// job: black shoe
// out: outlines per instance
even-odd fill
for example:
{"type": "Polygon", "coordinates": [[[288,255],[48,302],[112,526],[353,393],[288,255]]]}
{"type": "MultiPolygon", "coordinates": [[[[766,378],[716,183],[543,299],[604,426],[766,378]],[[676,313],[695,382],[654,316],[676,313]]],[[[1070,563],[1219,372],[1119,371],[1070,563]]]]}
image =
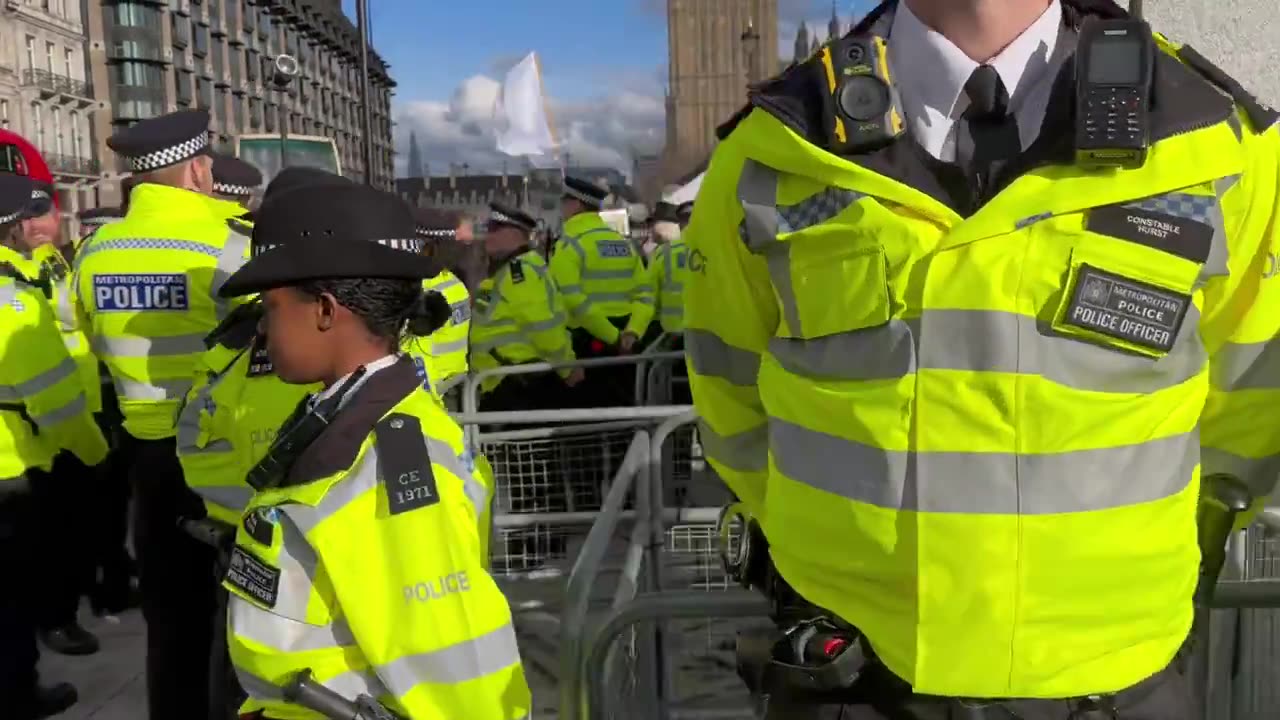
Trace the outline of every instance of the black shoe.
{"type": "Polygon", "coordinates": [[[41,720],[61,714],[76,704],[78,700],[78,694],[76,688],[68,683],[59,683],[51,686],[35,688],[32,697],[25,703],[16,707],[16,720],[41,720]]]}
{"type": "Polygon", "coordinates": [[[94,654],[100,650],[100,644],[98,638],[77,623],[73,623],[40,633],[42,642],[51,650],[60,654],[77,656],[94,654]]]}

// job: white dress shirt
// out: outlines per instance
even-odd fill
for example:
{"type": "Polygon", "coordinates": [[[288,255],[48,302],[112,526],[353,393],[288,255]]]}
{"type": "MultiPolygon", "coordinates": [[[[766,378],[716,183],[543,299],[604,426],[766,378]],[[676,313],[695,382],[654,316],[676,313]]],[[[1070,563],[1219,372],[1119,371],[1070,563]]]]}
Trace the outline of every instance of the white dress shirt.
{"type": "MultiPolygon", "coordinates": [[[[967,158],[957,158],[957,127],[969,101],[963,92],[964,85],[979,64],[967,56],[948,39],[928,27],[912,13],[906,2],[899,2],[888,41],[889,62],[896,81],[910,133],[932,156],[946,162],[964,162],[967,158]]],[[[1045,12],[1015,40],[987,63],[996,69],[1010,97],[1010,110],[1016,118],[1023,150],[1037,138],[1044,117],[1055,78],[1074,40],[1074,35],[1062,32],[1062,9],[1058,0],[1053,0],[1045,12]]]]}
{"type": "MultiPolygon", "coordinates": [[[[391,354],[364,365],[365,373],[363,377],[353,385],[339,404],[339,409],[353,396],[355,391],[366,382],[377,372],[393,365],[400,358],[400,354],[391,354]]],[[[311,396],[308,401],[308,408],[313,409],[321,402],[335,394],[343,385],[353,373],[348,373],[320,392],[311,396]]]]}

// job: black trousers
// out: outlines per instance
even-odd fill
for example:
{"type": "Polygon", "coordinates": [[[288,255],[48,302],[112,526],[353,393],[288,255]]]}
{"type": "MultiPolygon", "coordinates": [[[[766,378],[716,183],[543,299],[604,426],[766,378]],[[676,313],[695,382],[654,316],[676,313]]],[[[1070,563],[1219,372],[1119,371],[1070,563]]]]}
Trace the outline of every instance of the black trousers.
{"type": "Polygon", "coordinates": [[[185,533],[178,524],[182,518],[202,518],[205,514],[200,498],[185,485],[174,439],[144,440],[126,438],[132,462],[130,477],[135,503],[134,545],[138,558],[143,614],[147,627],[147,652],[146,667],[149,716],[153,720],[208,717],[210,710],[210,681],[214,616],[217,610],[216,550],[185,533]]]}
{"type": "Polygon", "coordinates": [[[36,544],[34,550],[34,574],[39,578],[34,595],[37,600],[35,620],[41,630],[52,630],[76,622],[81,597],[91,589],[94,578],[93,495],[98,469],[86,466],[70,452],[62,452],[56,457],[50,472],[30,468],[26,473],[31,485],[31,505],[33,513],[32,537],[36,544]]]}
{"type": "Polygon", "coordinates": [[[36,641],[36,631],[33,607],[38,601],[32,592],[38,583],[34,553],[38,544],[33,535],[34,517],[30,493],[0,495],[0,560],[3,564],[5,576],[15,581],[0,592],[0,711],[28,702],[36,686],[39,653],[36,641]]]}
{"type": "MultiPolygon", "coordinates": [[[[578,407],[631,407],[635,401],[634,393],[636,366],[632,364],[623,364],[613,366],[586,368],[584,381],[575,388],[578,407]]],[[[584,329],[578,328],[571,331],[573,346],[577,359],[586,359],[619,356],[619,350],[616,345],[606,345],[584,329]]],[[[625,328],[629,320],[627,316],[609,318],[610,322],[619,329],[625,328]]],[[[637,343],[636,352],[643,348],[637,343]]]]}
{"type": "Polygon", "coordinates": [[[523,375],[512,375],[504,377],[497,386],[480,396],[479,407],[480,412],[491,412],[565,408],[569,402],[572,391],[555,372],[523,375]]]}
{"type": "Polygon", "coordinates": [[[111,610],[123,608],[129,598],[132,578],[136,575],[136,566],[128,550],[130,486],[129,479],[131,460],[127,451],[129,447],[113,389],[109,385],[103,388],[103,411],[94,417],[112,449],[107,460],[98,467],[91,495],[95,509],[91,512],[92,540],[88,549],[92,558],[94,585],[91,595],[96,606],[111,610]]]}
{"type": "MultiPolygon", "coordinates": [[[[858,702],[847,704],[816,704],[802,700],[770,699],[765,720],[1105,720],[1110,714],[1085,714],[1087,706],[1076,700],[1011,700],[986,705],[914,694],[906,683],[894,676],[880,664],[866,670],[850,692],[858,696],[858,702]]],[[[1176,663],[1142,682],[1113,696],[1109,708],[1114,710],[1116,720],[1199,720],[1189,681],[1176,663]]]]}

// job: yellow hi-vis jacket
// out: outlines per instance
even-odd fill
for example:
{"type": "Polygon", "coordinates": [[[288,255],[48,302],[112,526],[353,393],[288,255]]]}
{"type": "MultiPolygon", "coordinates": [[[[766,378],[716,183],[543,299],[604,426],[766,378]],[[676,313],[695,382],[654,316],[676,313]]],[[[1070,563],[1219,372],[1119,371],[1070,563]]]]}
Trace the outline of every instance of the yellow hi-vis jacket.
{"type": "Polygon", "coordinates": [[[610,228],[597,213],[589,212],[576,215],[564,222],[563,234],[550,263],[551,273],[558,287],[569,315],[570,327],[583,329],[602,342],[612,345],[618,342],[620,331],[608,319],[630,316],[625,330],[642,337],[653,317],[653,296],[645,277],[644,263],[629,241],[610,228]]]}
{"type": "Polygon", "coordinates": [[[126,218],[103,226],[84,244],[75,260],[77,304],[94,350],[112,375],[124,419],[124,429],[138,439],[160,439],[173,436],[176,409],[191,385],[196,359],[204,350],[203,339],[238,301],[217,298],[219,286],[247,259],[249,239],[235,218],[244,212],[242,206],[173,187],[144,183],[133,189],[126,218]]]}
{"type": "Polygon", "coordinates": [[[452,311],[449,321],[421,343],[429,345],[432,370],[432,382],[437,385],[457,375],[467,374],[468,368],[468,341],[471,318],[471,298],[464,283],[451,272],[445,270],[435,277],[424,281],[424,288],[441,293],[450,306],[452,311]]]}
{"type": "Polygon", "coordinates": [[[93,466],[103,462],[108,452],[107,443],[88,410],[85,393],[75,363],[68,354],[58,329],[53,312],[41,290],[0,274],[0,483],[22,478],[28,468],[51,469],[55,456],[64,449],[72,452],[86,465],[93,466]]]}
{"type": "Polygon", "coordinates": [[[531,713],[530,693],[524,677],[509,605],[484,567],[477,521],[490,497],[474,476],[461,431],[432,395],[421,389],[411,362],[404,360],[371,375],[294,465],[284,485],[256,494],[241,521],[225,584],[232,594],[228,614],[228,643],[240,683],[250,697],[241,712],[263,709],[269,717],[287,720],[320,717],[284,702],[281,689],[299,670],[310,669],[316,681],[350,699],[366,693],[407,719],[515,720],[531,713]]]}
{"type": "Polygon", "coordinates": [[[50,293],[50,303],[69,354],[75,362],[85,390],[88,410],[93,414],[102,411],[102,386],[99,370],[99,361],[92,351],[86,335],[80,325],[71,292],[72,278],[71,267],[57,246],[47,244],[38,247],[32,254],[32,262],[41,283],[47,283],[50,293]]]}
{"type": "Polygon", "coordinates": [[[201,497],[211,518],[235,525],[254,492],[246,482],[247,473],[266,455],[280,426],[309,392],[317,390],[316,385],[289,385],[275,375],[262,338],[256,334],[257,314],[244,318],[222,335],[221,341],[198,357],[193,386],[179,412],[177,422],[177,451],[187,485],[201,497]]]}
{"type": "Polygon", "coordinates": [[[684,328],[683,296],[685,280],[690,270],[688,249],[683,239],[677,240],[659,245],[647,269],[649,286],[653,289],[656,300],[657,317],[663,330],[668,333],[681,333],[684,328]]]}
{"type": "MultiPolygon", "coordinates": [[[[574,361],[575,357],[561,297],[542,257],[536,251],[526,251],[500,266],[496,273],[484,280],[477,290],[475,310],[471,326],[471,366],[476,373],[502,366],[535,362],[561,363],[574,361]]],[[[501,382],[502,377],[490,376],[481,381],[481,391],[491,391],[501,382]]],[[[571,369],[559,370],[562,377],[567,377],[571,369]]]]}
{"type": "MultiPolygon", "coordinates": [[[[687,236],[706,264],[686,285],[686,346],[704,450],[722,477],[760,518],[778,570],[803,597],[861,628],[885,665],[921,693],[961,697],[1075,697],[1127,688],[1165,667],[1188,637],[1199,560],[1195,521],[1200,475],[1231,472],[1248,481],[1260,497],[1270,493],[1280,466],[1280,343],[1280,280],[1273,278],[1280,245],[1280,142],[1273,113],[1232,100],[1175,57],[1161,38],[1151,152],[1141,169],[1090,170],[1071,164],[1070,98],[1055,93],[1039,143],[1061,140],[1066,151],[1029,166],[967,218],[952,207],[909,148],[839,157],[822,149],[824,130],[786,123],[770,112],[785,82],[761,89],[753,109],[719,145],[700,191],[687,236]]],[[[787,106],[822,101],[797,92],[787,106]]]]}

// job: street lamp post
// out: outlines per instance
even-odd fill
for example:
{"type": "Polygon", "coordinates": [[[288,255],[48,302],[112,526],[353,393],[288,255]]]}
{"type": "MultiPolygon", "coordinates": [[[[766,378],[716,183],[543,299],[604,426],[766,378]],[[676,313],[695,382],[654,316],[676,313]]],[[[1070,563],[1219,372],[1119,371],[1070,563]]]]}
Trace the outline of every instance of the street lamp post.
{"type": "Polygon", "coordinates": [[[276,57],[273,65],[272,84],[277,92],[277,122],[280,135],[280,163],[278,172],[283,170],[287,165],[287,118],[285,105],[288,97],[288,89],[293,80],[299,75],[300,69],[296,58],[287,54],[281,54],[276,57]]]}
{"type": "Polygon", "coordinates": [[[754,26],[753,20],[749,18],[746,29],[742,33],[740,37],[744,50],[746,65],[745,73],[748,86],[757,79],[756,66],[756,58],[760,37],[754,26]]]}
{"type": "Polygon", "coordinates": [[[360,54],[359,63],[362,128],[363,132],[362,141],[365,170],[365,183],[373,186],[374,153],[372,119],[370,103],[369,76],[369,49],[368,30],[369,24],[367,0],[357,0],[357,29],[359,36],[359,48],[360,54]]]}

